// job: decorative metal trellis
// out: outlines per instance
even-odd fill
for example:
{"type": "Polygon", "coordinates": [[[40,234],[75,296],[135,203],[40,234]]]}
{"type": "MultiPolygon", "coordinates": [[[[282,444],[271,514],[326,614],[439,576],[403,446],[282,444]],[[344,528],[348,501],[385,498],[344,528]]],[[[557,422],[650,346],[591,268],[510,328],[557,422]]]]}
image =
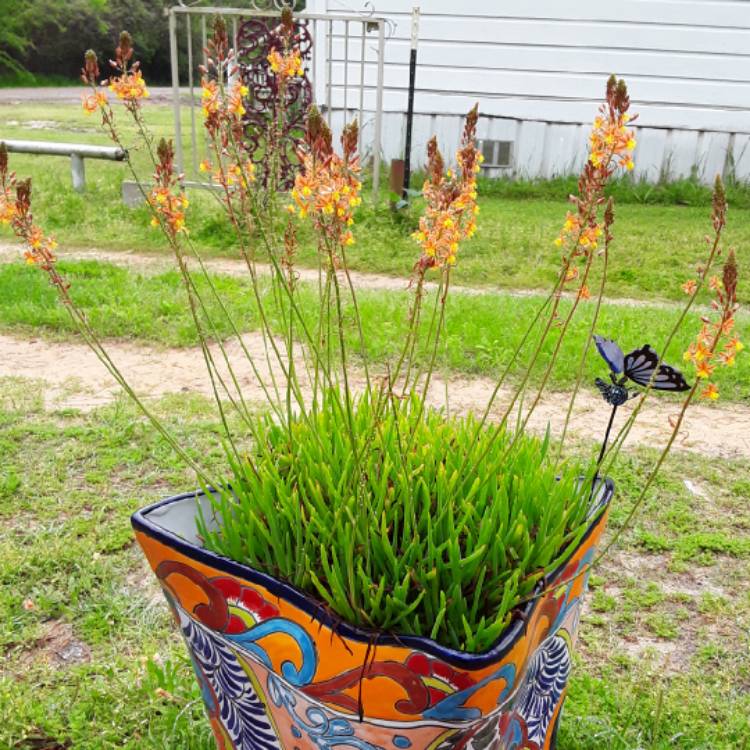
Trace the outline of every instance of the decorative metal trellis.
{"type": "MultiPolygon", "coordinates": [[[[287,103],[292,119],[283,136],[282,163],[286,165],[282,172],[287,186],[293,174],[296,157],[294,145],[302,133],[302,116],[311,102],[316,103],[336,134],[345,121],[356,115],[360,124],[359,152],[371,166],[374,198],[378,196],[381,157],[386,19],[365,15],[302,12],[296,16],[303,56],[304,78],[288,90],[287,103]]],[[[171,7],[168,13],[169,23],[176,160],[177,168],[196,184],[200,184],[198,164],[207,151],[200,122],[197,65],[205,62],[205,52],[195,53],[197,30],[194,25],[199,23],[201,46],[205,50],[211,17],[222,16],[231,32],[232,46],[239,51],[239,74],[252,92],[246,105],[248,138],[255,144],[260,175],[265,173],[263,136],[264,124],[273,115],[268,106],[273,97],[273,76],[269,73],[266,57],[279,21],[281,0],[268,0],[274,10],[258,10],[258,3],[252,0],[250,8],[203,7],[179,5],[171,7]],[[180,66],[180,49],[185,50],[187,57],[187,90],[181,89],[180,66]],[[186,106],[189,112],[187,125],[183,118],[186,106]],[[188,140],[182,135],[186,125],[189,129],[188,140]],[[178,39],[184,32],[184,42],[181,48],[178,39]],[[191,155],[186,159],[186,145],[191,155]]]]}
{"type": "MultiPolygon", "coordinates": [[[[240,78],[250,91],[245,103],[245,132],[256,167],[256,173],[266,185],[269,177],[269,166],[264,157],[267,149],[267,136],[271,123],[279,121],[277,76],[271,71],[267,56],[271,49],[281,49],[283,42],[276,19],[268,18],[254,18],[242,22],[238,29],[236,40],[237,60],[240,78]]],[[[278,142],[276,146],[280,157],[279,172],[280,187],[290,189],[294,182],[295,169],[298,164],[297,150],[304,136],[304,123],[305,115],[313,101],[313,90],[309,75],[313,44],[308,20],[304,19],[295,23],[295,35],[303,63],[304,76],[288,80],[285,91],[283,130],[277,134],[278,142]]]]}

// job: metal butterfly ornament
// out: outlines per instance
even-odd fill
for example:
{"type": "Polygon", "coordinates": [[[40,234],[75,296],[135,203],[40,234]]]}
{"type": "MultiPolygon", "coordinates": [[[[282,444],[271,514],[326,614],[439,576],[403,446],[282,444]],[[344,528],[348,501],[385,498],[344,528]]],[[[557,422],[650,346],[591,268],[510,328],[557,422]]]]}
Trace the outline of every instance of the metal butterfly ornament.
{"type": "Polygon", "coordinates": [[[609,367],[611,384],[598,377],[595,382],[605,401],[615,407],[622,405],[630,398],[636,396],[637,392],[631,393],[627,387],[628,380],[645,387],[650,384],[653,389],[669,391],[687,391],[690,387],[681,373],[671,366],[659,362],[659,354],[648,344],[632,351],[626,355],[613,340],[595,334],[594,339],[597,350],[609,367]]]}

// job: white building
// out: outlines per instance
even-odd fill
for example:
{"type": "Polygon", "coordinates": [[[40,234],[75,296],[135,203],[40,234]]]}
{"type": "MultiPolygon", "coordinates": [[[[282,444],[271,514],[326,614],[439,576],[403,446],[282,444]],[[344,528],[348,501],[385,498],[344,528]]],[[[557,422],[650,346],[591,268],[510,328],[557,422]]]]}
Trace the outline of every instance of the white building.
{"type": "MultiPolygon", "coordinates": [[[[631,111],[639,113],[635,175],[653,181],[662,176],[673,178],[694,174],[709,183],[716,173],[750,180],[750,0],[375,0],[307,0],[308,13],[370,13],[388,19],[390,30],[385,47],[382,153],[387,160],[403,156],[409,70],[409,44],[412,6],[421,5],[412,159],[415,166],[423,165],[426,141],[435,132],[444,150],[451,153],[458,139],[462,115],[478,100],[481,113],[479,137],[495,143],[485,146],[497,173],[545,178],[578,170],[585,155],[587,132],[603,93],[607,76],[613,72],[627,80],[631,95],[631,111]]],[[[343,109],[344,35],[333,32],[332,79],[334,111],[343,109]]],[[[365,127],[371,127],[377,69],[372,49],[365,50],[365,127]]],[[[359,59],[361,49],[356,38],[346,43],[348,60],[359,59]]],[[[349,116],[355,114],[356,102],[346,100],[349,116]]]]}

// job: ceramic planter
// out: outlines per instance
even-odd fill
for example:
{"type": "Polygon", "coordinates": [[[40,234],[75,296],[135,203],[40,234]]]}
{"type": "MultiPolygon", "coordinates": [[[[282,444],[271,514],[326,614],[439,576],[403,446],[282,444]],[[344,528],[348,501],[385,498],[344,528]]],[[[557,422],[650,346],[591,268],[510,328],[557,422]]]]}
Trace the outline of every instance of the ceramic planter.
{"type": "Polygon", "coordinates": [[[606,523],[607,512],[593,513],[609,503],[614,489],[610,481],[600,485],[587,534],[565,564],[547,578],[546,585],[559,584],[551,591],[524,606],[492,649],[480,654],[467,654],[444,647],[425,637],[374,635],[339,622],[313,598],[283,582],[205,550],[196,537],[194,521],[198,503],[208,506],[208,499],[200,492],[171,498],[136,513],[132,520],[139,542],[159,580],[190,651],[218,747],[223,750],[327,749],[342,746],[364,750],[455,750],[486,748],[509,750],[552,748],[571,666],[571,657],[587,575],[575,575],[591,559],[606,523]]]}

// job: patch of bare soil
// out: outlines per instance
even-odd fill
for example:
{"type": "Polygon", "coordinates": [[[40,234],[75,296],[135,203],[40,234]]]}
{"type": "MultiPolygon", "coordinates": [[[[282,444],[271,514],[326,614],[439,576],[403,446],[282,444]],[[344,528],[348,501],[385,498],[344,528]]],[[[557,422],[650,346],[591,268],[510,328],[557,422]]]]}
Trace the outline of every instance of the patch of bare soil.
{"type": "MultiPolygon", "coordinates": [[[[44,399],[47,408],[74,408],[88,410],[111,401],[119,395],[120,389],[94,354],[83,344],[25,340],[0,334],[0,376],[26,376],[45,381],[44,399]]],[[[134,390],[146,400],[172,393],[187,392],[212,396],[212,387],[199,349],[158,349],[130,343],[110,342],[107,346],[111,356],[134,390]]],[[[737,405],[726,407],[696,405],[690,410],[675,448],[728,458],[750,457],[750,408],[737,405]],[[727,413],[727,418],[717,418],[720,411],[727,413]]],[[[675,405],[651,400],[641,411],[625,445],[662,446],[671,432],[669,420],[675,410],[675,405]]],[[[487,378],[449,377],[449,409],[455,413],[482,413],[495,384],[487,378]]],[[[598,440],[602,436],[607,416],[600,399],[592,394],[580,393],[571,416],[570,433],[573,437],[598,440]]],[[[529,422],[530,429],[542,432],[549,426],[552,434],[559,434],[563,427],[569,399],[568,393],[547,393],[540,401],[529,422]]],[[[265,395],[237,341],[231,341],[225,347],[246,402],[264,402],[265,395]]],[[[252,333],[243,336],[242,343],[258,365],[261,378],[268,384],[271,372],[279,383],[284,379],[278,362],[267,364],[262,334],[252,333]]],[[[429,402],[436,407],[445,407],[446,383],[436,374],[430,387],[429,402]]],[[[502,390],[491,412],[491,417],[499,418],[511,397],[510,390],[502,390]]],[[[352,378],[354,390],[363,388],[362,377],[352,378]]],[[[216,362],[221,363],[222,356],[217,346],[211,349],[216,362]]],[[[303,362],[298,362],[297,371],[303,372],[303,362]]],[[[622,408],[624,422],[628,406],[622,408]]]]}
{"type": "Polygon", "coordinates": [[[591,592],[583,601],[582,616],[584,621],[595,618],[596,628],[591,623],[582,630],[580,651],[589,664],[611,663],[612,655],[624,656],[635,662],[645,664],[658,675],[668,676],[685,672],[700,648],[710,646],[725,650],[728,658],[744,658],[745,627],[733,609],[733,602],[743,594],[730,583],[734,569],[743,564],[728,558],[711,567],[692,565],[681,573],[670,569],[670,557],[666,554],[642,553],[618,549],[605,558],[596,572],[602,579],[602,591],[617,602],[614,608],[601,612],[594,612],[594,597],[591,592]],[[652,606],[631,605],[632,611],[623,613],[624,592],[635,585],[642,591],[648,584],[656,584],[664,598],[652,606]],[[662,637],[648,631],[649,618],[655,614],[676,627],[674,637],[662,637]],[[726,609],[715,611],[700,606],[707,599],[724,600],[726,609]]]}
{"type": "Polygon", "coordinates": [[[70,623],[60,620],[52,620],[43,624],[41,634],[20,657],[21,665],[27,667],[33,664],[44,664],[61,667],[87,662],[91,659],[91,652],[89,646],[75,637],[73,629],[70,623]]]}

